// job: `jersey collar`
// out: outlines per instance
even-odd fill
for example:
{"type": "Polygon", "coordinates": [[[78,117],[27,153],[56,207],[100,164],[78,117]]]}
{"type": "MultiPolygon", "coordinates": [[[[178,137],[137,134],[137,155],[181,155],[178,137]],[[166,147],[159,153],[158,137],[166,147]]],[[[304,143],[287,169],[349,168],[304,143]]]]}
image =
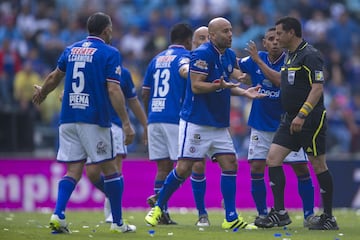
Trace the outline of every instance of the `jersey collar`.
{"type": "Polygon", "coordinates": [[[307,46],[309,44],[303,39],[301,43],[299,45],[294,52],[290,52],[288,53],[292,54],[301,50],[307,46]]]}
{"type": "Polygon", "coordinates": [[[177,44],[173,44],[168,47],[169,48],[181,48],[185,49],[186,48],[182,45],[177,44]]]}
{"type": "Polygon", "coordinates": [[[90,40],[98,40],[104,43],[106,42],[102,39],[98,37],[94,36],[88,36],[87,39],[90,40]]]}
{"type": "Polygon", "coordinates": [[[283,59],[285,55],[285,52],[282,52],[282,53],[275,61],[271,62],[269,56],[269,54],[267,55],[267,59],[270,64],[275,65],[283,59]]]}

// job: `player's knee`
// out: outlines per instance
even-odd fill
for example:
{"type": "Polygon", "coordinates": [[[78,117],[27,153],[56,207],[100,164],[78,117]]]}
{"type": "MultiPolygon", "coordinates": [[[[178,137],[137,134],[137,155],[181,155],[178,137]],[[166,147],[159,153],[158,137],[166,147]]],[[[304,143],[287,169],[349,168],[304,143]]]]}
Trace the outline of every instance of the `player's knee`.
{"type": "Polygon", "coordinates": [[[258,174],[264,173],[266,165],[266,162],[264,161],[251,161],[251,173],[260,173],[258,174]]]}
{"type": "Polygon", "coordinates": [[[308,174],[309,174],[309,169],[307,164],[293,164],[292,167],[294,171],[297,176],[302,176],[308,174]]]}

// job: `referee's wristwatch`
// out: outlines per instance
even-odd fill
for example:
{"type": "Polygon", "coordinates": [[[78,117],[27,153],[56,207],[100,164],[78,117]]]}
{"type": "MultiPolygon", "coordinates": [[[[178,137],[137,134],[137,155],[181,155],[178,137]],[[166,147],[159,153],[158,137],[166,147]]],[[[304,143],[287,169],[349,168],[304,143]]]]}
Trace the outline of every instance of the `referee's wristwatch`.
{"type": "Polygon", "coordinates": [[[300,112],[297,114],[297,118],[298,117],[301,119],[306,119],[306,117],[304,113],[300,112]]]}

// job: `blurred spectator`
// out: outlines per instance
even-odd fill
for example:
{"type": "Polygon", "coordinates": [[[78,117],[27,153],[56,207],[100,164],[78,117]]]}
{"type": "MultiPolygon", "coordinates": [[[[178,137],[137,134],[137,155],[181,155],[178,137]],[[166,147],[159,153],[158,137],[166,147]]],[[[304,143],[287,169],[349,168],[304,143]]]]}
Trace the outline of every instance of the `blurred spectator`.
{"type": "Polygon", "coordinates": [[[350,152],[351,136],[350,127],[353,123],[351,117],[351,110],[349,107],[349,101],[346,96],[339,94],[336,96],[331,98],[329,106],[327,106],[328,133],[328,139],[329,153],[340,155],[345,155],[350,152]]]}
{"type": "Polygon", "coordinates": [[[11,43],[11,39],[7,38],[2,41],[2,47],[0,50],[0,105],[4,106],[8,108],[13,104],[13,95],[12,97],[13,89],[13,84],[15,75],[21,68],[21,60],[20,56],[17,51],[13,50],[10,45],[11,43]]]}
{"type": "Polygon", "coordinates": [[[352,130],[351,133],[352,133],[351,140],[351,150],[350,148],[351,153],[353,153],[359,155],[360,153],[360,91],[358,91],[353,94],[350,105],[351,106],[353,122],[354,120],[355,124],[356,125],[352,126],[352,130]]]}
{"type": "Polygon", "coordinates": [[[311,18],[305,23],[304,28],[304,38],[306,38],[309,42],[313,43],[315,42],[319,42],[326,33],[330,27],[331,25],[331,20],[326,17],[324,12],[318,9],[314,10],[311,18]]]}
{"type": "Polygon", "coordinates": [[[344,61],[344,68],[345,72],[346,80],[349,84],[351,87],[352,91],[360,91],[360,46],[357,46],[357,47],[353,49],[353,53],[349,58],[344,61]]]}
{"type": "Polygon", "coordinates": [[[44,57],[44,61],[48,64],[51,69],[53,69],[56,67],[58,58],[65,47],[65,42],[60,38],[60,34],[59,23],[55,21],[52,21],[49,29],[40,33],[39,38],[38,36],[42,56],[44,57]]]}
{"type": "Polygon", "coordinates": [[[147,41],[147,38],[145,34],[141,33],[141,32],[138,26],[134,25],[132,26],[131,26],[128,32],[123,35],[120,45],[120,51],[124,56],[126,59],[125,55],[129,55],[135,57],[133,58],[141,60],[143,57],[144,48],[147,41]]]}
{"type": "Polygon", "coordinates": [[[331,6],[331,13],[334,21],[328,32],[328,40],[332,43],[334,48],[341,49],[341,54],[343,58],[347,58],[351,56],[354,47],[356,47],[360,42],[360,29],[358,25],[351,19],[344,5],[340,4],[341,3],[337,3],[331,6]]]}
{"type": "Polygon", "coordinates": [[[39,74],[35,72],[32,65],[30,61],[26,61],[24,64],[22,69],[15,74],[14,83],[14,98],[19,106],[20,110],[20,111],[32,114],[31,112],[35,111],[34,106],[32,103],[32,98],[34,90],[34,85],[41,85],[41,79],[39,74]]]}

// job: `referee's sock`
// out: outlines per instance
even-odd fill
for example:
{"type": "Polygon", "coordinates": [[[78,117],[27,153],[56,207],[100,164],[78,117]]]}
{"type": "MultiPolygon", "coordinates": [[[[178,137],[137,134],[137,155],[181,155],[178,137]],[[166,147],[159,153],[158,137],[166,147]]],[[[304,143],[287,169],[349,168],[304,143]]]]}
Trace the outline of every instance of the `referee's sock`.
{"type": "Polygon", "coordinates": [[[333,195],[333,179],[331,174],[328,169],[326,171],[316,175],[320,186],[320,191],[322,198],[324,213],[325,213],[330,216],[332,216],[333,195]]]}
{"type": "Polygon", "coordinates": [[[284,173],[283,168],[282,166],[278,166],[274,167],[269,167],[269,171],[270,185],[271,186],[274,198],[274,207],[276,211],[285,210],[284,205],[284,197],[285,181],[285,177],[284,173]]]}

